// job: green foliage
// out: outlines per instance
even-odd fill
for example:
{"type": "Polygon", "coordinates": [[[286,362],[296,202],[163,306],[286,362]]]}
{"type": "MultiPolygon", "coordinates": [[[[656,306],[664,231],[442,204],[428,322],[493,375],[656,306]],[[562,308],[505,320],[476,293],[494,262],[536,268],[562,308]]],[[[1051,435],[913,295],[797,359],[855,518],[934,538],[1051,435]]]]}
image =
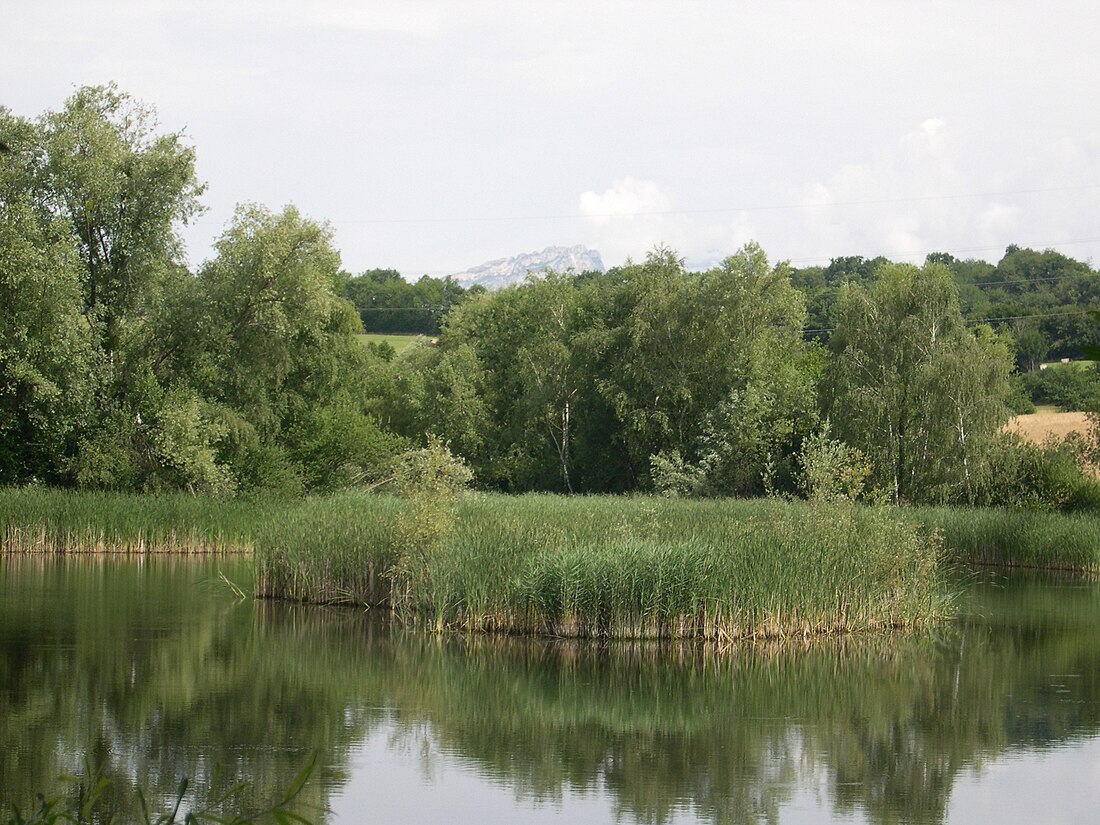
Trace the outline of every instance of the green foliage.
{"type": "Polygon", "coordinates": [[[423,498],[446,503],[466,489],[472,479],[472,474],[461,457],[454,455],[438,437],[431,437],[426,447],[407,451],[397,458],[392,476],[394,485],[399,494],[408,499],[423,498]]]}
{"type": "Polygon", "coordinates": [[[406,281],[395,269],[371,269],[358,276],[342,275],[337,292],[353,304],[361,317],[363,327],[369,332],[439,335],[443,320],[452,309],[464,299],[469,292],[448,276],[441,279],[425,275],[415,282],[406,281]]]}
{"type": "Polygon", "coordinates": [[[1001,433],[997,438],[980,486],[979,503],[989,506],[1061,511],[1100,510],[1100,480],[1082,469],[1079,452],[1072,443],[1056,442],[1037,445],[1010,433],[1001,433]]]}
{"type": "MultiPolygon", "coordinates": [[[[97,367],[92,330],[80,310],[80,264],[69,242],[65,223],[36,211],[31,195],[21,186],[12,162],[0,157],[0,483],[18,483],[33,479],[56,481],[65,478],[66,463],[75,439],[90,420],[97,367]]],[[[8,120],[0,108],[0,137],[20,128],[25,133],[29,126],[8,120]]]]}
{"type": "Polygon", "coordinates": [[[1022,378],[1023,384],[1034,404],[1054,405],[1065,411],[1083,411],[1097,408],[1100,404],[1100,372],[1095,365],[1051,364],[1047,368],[1024,374],[1022,378]]]}
{"type": "Polygon", "coordinates": [[[369,600],[361,588],[370,584],[377,599],[378,581],[362,571],[388,569],[390,601],[400,616],[439,628],[581,635],[729,638],[863,630],[926,623],[949,609],[938,571],[938,545],[892,510],[829,505],[812,509],[803,504],[669,501],[658,499],[481,495],[457,501],[453,521],[434,531],[435,522],[419,521],[415,498],[398,509],[374,506],[367,499],[342,511],[357,520],[357,530],[388,537],[373,545],[349,541],[342,549],[323,549],[311,541],[292,553],[259,544],[257,554],[264,594],[313,599],[344,593],[349,601],[369,600]],[[379,567],[397,553],[392,568],[379,567]],[[337,568],[327,562],[333,556],[342,559],[337,568]]]}
{"type": "MultiPolygon", "coordinates": [[[[1100,345],[1100,330],[1081,309],[1100,304],[1100,277],[1087,263],[1076,261],[1052,250],[1037,251],[1012,245],[996,265],[975,259],[961,260],[947,253],[930,253],[925,264],[947,267],[958,289],[961,312],[970,323],[990,321],[999,332],[1013,335],[1016,341],[1016,364],[1021,371],[1033,371],[1045,358],[1080,357],[1100,345]]],[[[808,313],[807,327],[813,337],[827,342],[837,321],[836,310],[844,283],[868,288],[888,261],[882,257],[870,261],[857,257],[833,259],[829,267],[810,267],[793,271],[793,283],[806,297],[808,313]]]]}
{"type": "MultiPolygon", "coordinates": [[[[484,406],[478,411],[491,417],[485,436],[485,457],[479,462],[483,477],[514,489],[547,488],[573,492],[574,450],[578,422],[584,419],[593,375],[589,375],[581,341],[585,319],[573,276],[549,272],[518,285],[468,300],[449,316],[442,343],[449,368],[448,380],[434,391],[442,414],[453,400],[468,404],[457,392],[465,388],[467,396],[479,391],[484,406]]],[[[471,441],[468,437],[454,440],[464,446],[471,441]]]]}
{"type": "Polygon", "coordinates": [[[102,324],[105,348],[109,352],[125,345],[158,297],[158,287],[172,275],[181,252],[175,226],[200,212],[198,201],[204,187],[195,180],[193,149],[184,145],[180,134],[155,135],[155,113],[112,86],[79,88],[67,101],[63,111],[48,113],[40,120],[41,148],[36,170],[43,205],[70,223],[84,267],[82,282],[85,311],[91,321],[102,324]]]}
{"type": "Polygon", "coordinates": [[[179,133],[160,133],[154,112],[112,86],[79,88],[59,110],[29,122],[0,109],[0,483],[56,483],[117,490],[180,491],[217,495],[320,492],[384,479],[403,448],[438,437],[468,462],[480,486],[510,491],[621,492],[650,488],[704,497],[798,491],[798,455],[824,408],[842,441],[869,457],[875,482],[899,501],[976,501],[991,439],[1008,410],[1029,409],[1008,375],[1010,340],[1033,400],[1081,410],[1100,405],[1100,385],[1092,373],[1032,369],[1046,353],[1059,358],[1100,344],[1100,330],[1082,308],[1100,302],[1100,280],[1090,266],[1054,253],[1010,247],[996,266],[933,252],[922,269],[854,256],[801,270],[770,263],[760,246],[749,244],[707,272],[688,272],[679,255],[666,247],[606,273],[548,274],[492,294],[428,276],[409,284],[395,270],[371,270],[353,278],[341,270],[330,227],[285,210],[242,205],[216,245],[216,255],[193,274],[183,264],[178,228],[201,211],[194,151],[179,133]],[[364,321],[370,329],[433,333],[402,351],[386,343],[362,345],[364,321]],[[999,328],[965,326],[963,318],[990,318],[999,328]],[[1033,323],[997,319],[1043,314],[1033,323]],[[832,349],[804,340],[807,328],[832,349]]]}
{"type": "Polygon", "coordinates": [[[1031,372],[1037,370],[1046,358],[1049,348],[1041,332],[1035,326],[1027,326],[1015,336],[1016,348],[1016,365],[1022,372],[1031,372]]]}
{"type": "Polygon", "coordinates": [[[292,207],[277,215],[255,206],[239,208],[233,224],[217,243],[218,255],[201,270],[186,301],[192,324],[175,329],[174,361],[179,371],[193,378],[203,395],[238,419],[232,448],[220,452],[243,487],[257,489],[271,484],[280,489],[293,489],[295,477],[308,489],[324,490],[381,477],[402,442],[381,429],[368,410],[365,389],[368,363],[375,358],[358,343],[359,324],[350,305],[335,296],[339,258],[331,244],[331,230],[301,217],[292,207]]]}
{"type": "Polygon", "coordinates": [[[814,387],[819,361],[802,341],[803,308],[783,265],[772,268],[760,247],[749,245],[708,273],[688,273],[673,251],[654,249],[644,263],[582,278],[551,273],[523,284],[467,300],[450,314],[440,345],[441,356],[420,356],[427,366],[418,379],[401,370],[394,389],[393,421],[453,417],[446,388],[469,388],[464,398],[479,397],[481,406],[463,403],[480,427],[450,427],[443,432],[470,459],[480,481],[511,490],[628,490],[649,483],[649,470],[677,453],[683,465],[696,468],[702,481],[696,492],[707,495],[758,493],[769,466],[784,465],[788,476],[798,441],[816,417],[814,387]],[[431,386],[433,365],[461,352],[465,354],[451,381],[431,386]],[[463,428],[479,431],[482,441],[455,437],[463,428]]]}
{"type": "Polygon", "coordinates": [[[1009,411],[1014,415],[1024,415],[1036,412],[1036,407],[1021,375],[1013,372],[1009,377],[1008,388],[1005,403],[1009,411]]]}
{"type": "Polygon", "coordinates": [[[835,355],[827,370],[827,409],[841,439],[864,452],[872,461],[875,484],[888,489],[894,501],[974,500],[976,479],[997,429],[1007,416],[1006,400],[1011,363],[1008,345],[985,326],[967,330],[961,315],[956,288],[946,267],[932,263],[920,269],[906,265],[887,265],[871,288],[848,286],[838,309],[839,325],[830,345],[835,355]]]}
{"type": "Polygon", "coordinates": [[[798,458],[801,471],[800,487],[805,496],[812,501],[855,501],[861,497],[872,469],[869,460],[861,451],[831,437],[831,424],[827,419],[819,431],[812,434],[804,440],[798,458]]]}
{"type": "Polygon", "coordinates": [[[393,581],[391,602],[400,609],[409,609],[417,594],[432,590],[433,578],[438,574],[435,563],[442,543],[446,540],[454,525],[456,500],[472,479],[472,473],[461,458],[453,454],[438,437],[431,437],[426,447],[408,451],[397,459],[393,475],[393,485],[406,504],[394,526],[394,539],[398,554],[389,574],[393,581]]]}
{"type": "Polygon", "coordinates": [[[660,495],[668,497],[696,496],[701,495],[706,479],[703,467],[686,463],[678,450],[658,452],[650,457],[650,477],[654,490],[660,495]]]}

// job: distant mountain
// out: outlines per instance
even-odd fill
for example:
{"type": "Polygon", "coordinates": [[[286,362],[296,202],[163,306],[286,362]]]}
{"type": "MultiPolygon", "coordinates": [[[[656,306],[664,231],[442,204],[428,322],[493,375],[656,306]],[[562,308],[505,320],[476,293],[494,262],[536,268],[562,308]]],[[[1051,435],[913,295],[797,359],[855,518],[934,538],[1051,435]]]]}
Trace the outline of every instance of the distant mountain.
{"type": "Polygon", "coordinates": [[[457,281],[466,287],[478,284],[488,289],[502,288],[523,279],[529,273],[536,273],[551,269],[560,272],[604,271],[604,265],[598,252],[579,245],[571,247],[549,247],[539,252],[534,252],[493,260],[452,276],[457,281]]]}

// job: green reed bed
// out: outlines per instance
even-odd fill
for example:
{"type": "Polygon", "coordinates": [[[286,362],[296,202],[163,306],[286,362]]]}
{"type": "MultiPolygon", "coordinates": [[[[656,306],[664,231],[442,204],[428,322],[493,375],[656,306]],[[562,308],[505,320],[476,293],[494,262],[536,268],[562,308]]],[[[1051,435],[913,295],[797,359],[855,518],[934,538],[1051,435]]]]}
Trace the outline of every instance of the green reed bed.
{"type": "Polygon", "coordinates": [[[251,537],[274,508],[268,505],[247,501],[224,501],[177,494],[160,496],[63,490],[33,487],[0,489],[0,554],[120,553],[125,554],[163,553],[184,554],[234,553],[251,552],[251,537]]]}
{"type": "Polygon", "coordinates": [[[1063,514],[1044,511],[1019,509],[940,508],[919,507],[908,510],[911,516],[937,531],[942,538],[949,558],[971,564],[1100,572],[1100,515],[1086,514],[1063,514]]]}
{"type": "Polygon", "coordinates": [[[474,495],[459,501],[452,510],[427,511],[400,499],[349,495],[313,503],[294,512],[294,525],[274,524],[256,540],[260,595],[308,600],[386,603],[403,619],[437,628],[564,636],[733,638],[805,635],[922,625],[949,613],[951,600],[938,570],[938,544],[894,510],[765,501],[711,502],[635,498],[474,495]],[[421,531],[417,520],[432,522],[421,531]]]}
{"type": "Polygon", "coordinates": [[[388,602],[391,592],[391,573],[398,556],[393,529],[404,502],[394,497],[359,493],[345,493],[329,497],[303,500],[265,523],[257,532],[257,577],[256,594],[261,597],[320,603],[359,603],[378,605],[388,602]]]}

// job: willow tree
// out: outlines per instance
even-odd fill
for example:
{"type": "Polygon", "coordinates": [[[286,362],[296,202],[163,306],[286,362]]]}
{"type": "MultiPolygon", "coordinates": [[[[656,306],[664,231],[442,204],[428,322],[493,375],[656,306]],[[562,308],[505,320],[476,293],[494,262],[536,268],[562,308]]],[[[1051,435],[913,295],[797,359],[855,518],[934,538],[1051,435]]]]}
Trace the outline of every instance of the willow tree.
{"type": "Polygon", "coordinates": [[[1008,415],[1005,403],[1012,360],[1008,345],[986,326],[967,327],[961,314],[956,283],[947,267],[929,262],[920,268],[902,263],[885,266],[872,286],[846,285],[837,309],[837,327],[831,342],[834,356],[827,373],[828,414],[838,435],[871,457],[877,484],[887,489],[894,500],[930,501],[972,497],[978,469],[997,430],[1008,415]]]}
{"type": "Polygon", "coordinates": [[[239,207],[230,225],[215,244],[216,255],[201,268],[170,337],[176,371],[189,378],[227,433],[221,444],[221,460],[232,467],[242,486],[329,489],[379,474],[398,447],[398,440],[382,430],[367,407],[365,362],[373,357],[356,338],[363,328],[352,304],[336,296],[340,260],[328,226],[303,218],[293,206],[276,213],[252,204],[239,207]]]}
{"type": "Polygon", "coordinates": [[[80,265],[65,222],[36,207],[32,177],[28,161],[37,149],[37,136],[33,125],[0,109],[0,240],[0,485],[32,480],[62,480],[74,436],[87,423],[94,371],[91,331],[80,310],[80,265]]]}
{"type": "Polygon", "coordinates": [[[167,474],[190,485],[194,479],[180,464],[194,461],[207,439],[179,417],[197,400],[177,387],[178,377],[164,373],[159,352],[166,297],[187,280],[177,228],[200,210],[193,152],[178,133],[159,133],[154,113],[112,86],[79,88],[60,109],[30,121],[17,121],[0,112],[0,168],[3,208],[3,281],[12,294],[3,301],[6,373],[0,392],[10,410],[1,429],[12,434],[4,449],[14,473],[42,476],[100,486],[142,486],[170,464],[176,467],[167,474]]]}

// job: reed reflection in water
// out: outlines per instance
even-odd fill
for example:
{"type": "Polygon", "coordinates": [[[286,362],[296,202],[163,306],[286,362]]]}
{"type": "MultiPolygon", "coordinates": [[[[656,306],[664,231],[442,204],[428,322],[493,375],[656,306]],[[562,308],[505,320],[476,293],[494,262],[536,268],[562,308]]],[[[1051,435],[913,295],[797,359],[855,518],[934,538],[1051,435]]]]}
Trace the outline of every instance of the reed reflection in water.
{"type": "Polygon", "coordinates": [[[0,805],[27,800],[88,757],[117,779],[120,808],[133,786],[169,795],[182,775],[194,778],[198,803],[244,778],[257,801],[271,798],[294,777],[309,751],[319,753],[319,769],[300,810],[320,821],[516,821],[759,822],[794,821],[947,822],[996,800],[1008,817],[1033,811],[1038,798],[1052,816],[1092,803],[1100,713],[1100,588],[1076,579],[990,576],[968,588],[968,619],[933,636],[872,637],[729,649],[687,644],[607,644],[430,636],[391,626],[368,613],[238,601],[216,576],[220,569],[248,590],[245,563],[5,561],[0,569],[0,790],[0,805]],[[1026,778],[1057,771],[1040,785],[1026,778]]]}

